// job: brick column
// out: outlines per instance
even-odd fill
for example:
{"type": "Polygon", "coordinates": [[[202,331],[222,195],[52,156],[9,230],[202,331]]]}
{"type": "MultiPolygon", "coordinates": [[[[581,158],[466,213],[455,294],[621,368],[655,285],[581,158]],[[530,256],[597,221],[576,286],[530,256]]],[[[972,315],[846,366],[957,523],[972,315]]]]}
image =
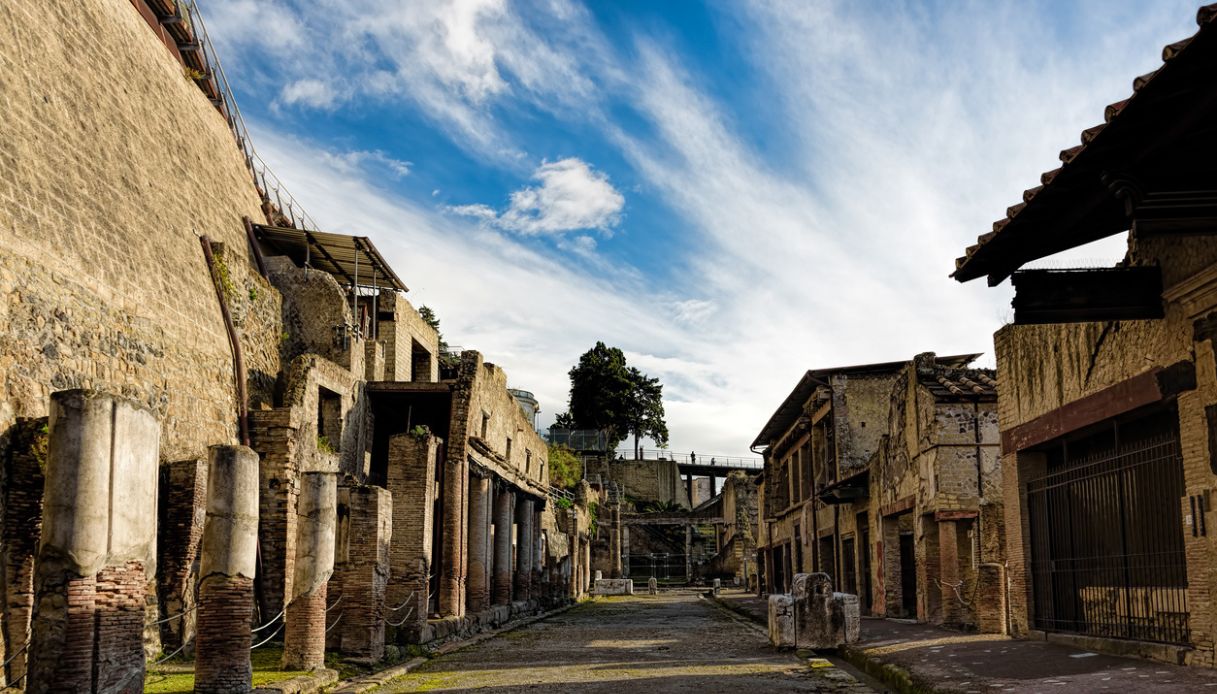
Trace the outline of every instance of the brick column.
{"type": "Polygon", "coordinates": [[[491,513],[491,479],[487,476],[470,476],[470,500],[468,520],[469,536],[469,552],[467,594],[467,604],[470,612],[475,613],[488,609],[490,603],[489,544],[491,513]]]}
{"type": "Polygon", "coordinates": [[[496,605],[509,604],[512,600],[513,578],[512,555],[512,541],[515,495],[504,487],[496,492],[494,504],[494,546],[493,601],[496,605]]]}
{"type": "Polygon", "coordinates": [[[72,390],[52,394],[49,424],[50,432],[44,493],[44,520],[35,570],[35,603],[26,690],[32,692],[65,691],[141,691],[144,678],[145,566],[155,563],[157,474],[160,426],[150,412],[127,400],[93,391],[72,390]]]}
{"type": "Polygon", "coordinates": [[[515,576],[515,600],[519,601],[532,599],[532,578],[534,567],[534,513],[535,501],[526,495],[517,500],[516,513],[516,521],[518,526],[517,553],[515,576]]]}
{"type": "Polygon", "coordinates": [[[439,590],[439,609],[442,616],[464,617],[467,562],[468,533],[467,528],[467,503],[469,492],[468,459],[451,454],[445,464],[442,495],[443,501],[441,571],[439,590]]]}
{"type": "Polygon", "coordinates": [[[432,570],[436,463],[442,457],[443,441],[431,436],[417,437],[409,433],[392,436],[389,443],[387,482],[392,502],[392,524],[390,550],[390,574],[386,597],[387,607],[386,619],[401,626],[389,628],[400,629],[408,641],[417,643],[428,616],[429,577],[432,570]]]}
{"type": "Polygon", "coordinates": [[[157,549],[157,591],[160,616],[166,618],[181,614],[179,618],[169,619],[159,627],[163,651],[170,652],[180,647],[185,636],[195,632],[195,585],[200,577],[195,574],[196,555],[202,537],[207,505],[208,462],[203,459],[187,459],[162,465],[160,469],[160,483],[157,549]]]}
{"type": "Polygon", "coordinates": [[[289,670],[312,670],[324,667],[326,619],[326,585],[333,571],[337,492],[335,473],[307,472],[300,475],[300,493],[297,501],[296,522],[295,564],[292,582],[293,594],[285,612],[283,668],[289,670]]]}
{"type": "MultiPolygon", "coordinates": [[[[392,525],[392,506],[390,493],[377,486],[355,486],[344,489],[349,515],[345,536],[339,545],[340,562],[336,570],[336,582],[341,584],[342,603],[331,612],[330,622],[341,619],[340,625],[335,629],[339,634],[339,650],[345,655],[378,660],[384,657],[385,631],[385,599],[390,570],[389,559],[392,525]]],[[[399,622],[401,617],[388,615],[392,622],[399,622]]]]}
{"type": "Polygon", "coordinates": [[[5,592],[4,623],[7,652],[12,654],[6,681],[23,685],[28,653],[20,651],[26,646],[34,605],[34,564],[42,523],[42,502],[44,483],[43,467],[47,459],[48,434],[44,432],[48,420],[40,419],[19,419],[13,430],[7,464],[3,514],[4,580],[5,592]]]}
{"type": "Polygon", "coordinates": [[[250,652],[254,593],[253,586],[256,568],[259,498],[259,457],[253,450],[242,446],[212,446],[209,451],[206,512],[201,549],[198,620],[195,657],[195,693],[200,694],[236,694],[250,691],[252,679],[250,652]]]}
{"type": "Polygon", "coordinates": [[[940,602],[943,623],[956,624],[961,623],[963,616],[963,609],[958,596],[965,593],[964,587],[960,585],[960,573],[957,522],[949,520],[937,521],[938,539],[938,586],[940,590],[940,602]]]}

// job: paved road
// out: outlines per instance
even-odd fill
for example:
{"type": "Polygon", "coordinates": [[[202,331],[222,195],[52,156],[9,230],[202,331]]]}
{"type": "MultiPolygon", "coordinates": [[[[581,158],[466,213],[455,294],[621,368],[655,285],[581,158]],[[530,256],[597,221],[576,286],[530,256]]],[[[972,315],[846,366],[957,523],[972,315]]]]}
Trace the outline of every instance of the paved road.
{"type": "Polygon", "coordinates": [[[497,692],[654,692],[695,692],[699,693],[800,691],[861,693],[873,691],[836,667],[812,668],[795,654],[771,649],[759,630],[689,592],[667,592],[657,596],[645,595],[595,599],[561,614],[432,661],[382,690],[391,692],[489,690],[497,692]]]}

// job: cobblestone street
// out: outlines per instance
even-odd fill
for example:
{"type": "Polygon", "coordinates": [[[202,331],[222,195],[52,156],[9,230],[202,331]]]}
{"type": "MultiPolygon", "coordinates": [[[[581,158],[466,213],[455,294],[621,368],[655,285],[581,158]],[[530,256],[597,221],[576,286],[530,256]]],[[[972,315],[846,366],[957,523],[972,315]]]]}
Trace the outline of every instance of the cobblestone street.
{"type": "Polygon", "coordinates": [[[432,661],[383,690],[397,692],[487,689],[506,692],[531,691],[596,692],[756,692],[793,691],[861,693],[874,691],[837,667],[811,667],[806,659],[770,648],[761,632],[690,592],[595,599],[554,617],[432,661]]]}

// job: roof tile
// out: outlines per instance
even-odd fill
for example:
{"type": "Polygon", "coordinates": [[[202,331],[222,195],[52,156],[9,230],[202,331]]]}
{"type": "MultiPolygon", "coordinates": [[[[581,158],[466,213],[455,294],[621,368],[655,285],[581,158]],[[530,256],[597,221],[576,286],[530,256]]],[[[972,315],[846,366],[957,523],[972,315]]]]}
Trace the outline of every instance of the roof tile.
{"type": "Polygon", "coordinates": [[[1024,202],[1029,202],[1043,189],[1042,185],[1025,190],[1023,194],[1023,198],[1024,202]]]}
{"type": "Polygon", "coordinates": [[[1110,123],[1123,109],[1128,103],[1128,98],[1120,101],[1110,104],[1105,108],[1105,120],[1110,123]]]}
{"type": "Polygon", "coordinates": [[[1094,140],[1101,131],[1105,128],[1107,124],[1103,123],[1087,129],[1082,132],[1081,139],[1083,144],[1088,144],[1094,140]]]}
{"type": "Polygon", "coordinates": [[[1190,37],[1168,45],[1163,48],[1162,55],[1162,60],[1165,62],[1171,60],[1181,52],[1191,42],[1193,37],[1190,37]]]}
{"type": "Polygon", "coordinates": [[[1074,159],[1083,149],[1085,145],[1078,145],[1061,151],[1059,157],[1062,163],[1068,163],[1074,159]]]}

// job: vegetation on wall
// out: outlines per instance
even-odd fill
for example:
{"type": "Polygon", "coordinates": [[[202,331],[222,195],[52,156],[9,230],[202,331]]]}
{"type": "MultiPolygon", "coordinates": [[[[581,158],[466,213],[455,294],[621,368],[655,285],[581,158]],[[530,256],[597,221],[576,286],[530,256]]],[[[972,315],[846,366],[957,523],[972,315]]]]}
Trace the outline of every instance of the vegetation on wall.
{"type": "Polygon", "coordinates": [[[582,460],[569,448],[563,445],[551,445],[548,450],[548,460],[550,476],[550,485],[565,489],[573,489],[583,477],[583,467],[582,460]]]}
{"type": "Polygon", "coordinates": [[[449,347],[440,329],[440,320],[432,309],[425,305],[420,305],[417,310],[421,318],[436,331],[438,339],[439,354],[438,359],[441,368],[455,368],[459,363],[459,356],[450,352],[449,347]]]}

